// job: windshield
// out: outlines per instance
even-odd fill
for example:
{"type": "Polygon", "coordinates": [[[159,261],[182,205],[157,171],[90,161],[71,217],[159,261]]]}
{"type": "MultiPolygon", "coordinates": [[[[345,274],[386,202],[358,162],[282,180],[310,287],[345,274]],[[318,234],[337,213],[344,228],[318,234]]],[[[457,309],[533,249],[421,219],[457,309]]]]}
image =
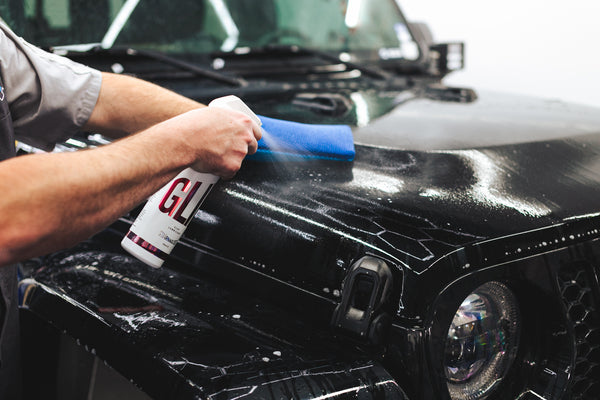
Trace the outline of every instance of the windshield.
{"type": "Polygon", "coordinates": [[[227,52],[242,48],[255,48],[270,45],[295,45],[323,51],[360,54],[381,59],[418,59],[419,53],[395,0],[93,0],[0,0],[0,14],[16,32],[31,42],[44,47],[52,47],[79,44],[99,44],[103,47],[123,46],[172,53],[201,54],[223,51],[227,52]]]}

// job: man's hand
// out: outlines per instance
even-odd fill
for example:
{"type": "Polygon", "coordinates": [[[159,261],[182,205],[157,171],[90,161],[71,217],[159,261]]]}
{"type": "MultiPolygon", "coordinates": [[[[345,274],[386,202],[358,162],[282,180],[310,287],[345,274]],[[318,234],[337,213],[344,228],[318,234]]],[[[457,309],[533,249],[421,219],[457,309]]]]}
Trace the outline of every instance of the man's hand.
{"type": "Polygon", "coordinates": [[[183,141],[189,145],[189,152],[196,157],[191,167],[198,171],[212,173],[226,179],[232,178],[239,169],[245,156],[257,152],[257,141],[261,139],[262,133],[260,127],[248,116],[240,112],[228,110],[217,107],[213,108],[209,107],[191,111],[181,115],[166,123],[174,125],[173,136],[180,136],[183,141]]]}

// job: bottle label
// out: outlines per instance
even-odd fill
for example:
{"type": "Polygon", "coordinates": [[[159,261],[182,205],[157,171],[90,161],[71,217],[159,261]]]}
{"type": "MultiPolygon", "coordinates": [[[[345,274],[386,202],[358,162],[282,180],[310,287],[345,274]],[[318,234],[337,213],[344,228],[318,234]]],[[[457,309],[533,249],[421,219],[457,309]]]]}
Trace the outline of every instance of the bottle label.
{"type": "Polygon", "coordinates": [[[182,235],[211,189],[218,180],[217,176],[210,174],[200,173],[188,168],[181,173],[151,197],[131,227],[130,232],[148,246],[148,250],[155,248],[160,251],[169,254],[182,235]]]}

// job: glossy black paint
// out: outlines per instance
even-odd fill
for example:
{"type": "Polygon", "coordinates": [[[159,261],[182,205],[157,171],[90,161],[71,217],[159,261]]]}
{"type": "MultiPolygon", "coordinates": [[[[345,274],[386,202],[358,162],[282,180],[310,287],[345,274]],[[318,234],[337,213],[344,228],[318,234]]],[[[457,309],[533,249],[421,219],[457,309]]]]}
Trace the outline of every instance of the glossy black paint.
{"type": "MultiPolygon", "coordinates": [[[[522,101],[531,115],[531,121],[508,118],[519,108],[519,98],[510,99],[485,114],[487,104],[477,105],[481,97],[473,104],[460,105],[435,102],[430,99],[415,100],[439,110],[464,107],[450,123],[435,114],[441,120],[403,123],[408,115],[425,115],[425,109],[403,111],[404,104],[372,124],[356,130],[357,139],[370,144],[358,144],[354,163],[290,162],[270,163],[247,162],[236,179],[218,186],[189,232],[190,246],[201,242],[203,252],[232,261],[239,267],[225,270],[231,276],[244,269],[273,277],[273,285],[299,289],[329,304],[339,302],[348,268],[364,253],[377,256],[396,268],[395,303],[388,308],[397,315],[387,356],[395,361],[387,366],[410,394],[419,398],[444,395],[445,387],[415,366],[430,365],[439,377],[442,360],[434,356],[443,351],[443,338],[453,311],[477,284],[493,278],[512,283],[527,317],[523,337],[547,337],[556,339],[540,342],[523,341],[529,350],[520,355],[519,366],[512,370],[519,384],[510,390],[515,398],[528,391],[547,392],[546,398],[563,398],[570,370],[579,358],[589,359],[586,350],[573,352],[566,332],[580,324],[567,317],[553,322],[571,303],[562,303],[554,283],[563,265],[586,259],[585,274],[591,277],[584,290],[598,293],[598,238],[600,219],[597,202],[599,187],[597,117],[593,110],[551,102],[522,101]],[[394,130],[436,132],[436,123],[439,131],[421,147],[398,141],[391,145],[394,130]],[[537,127],[544,118],[560,118],[562,125],[551,123],[525,136],[534,120],[537,127]],[[483,126],[489,117],[495,122],[488,131],[483,126]],[[414,343],[414,347],[400,349],[399,343],[414,343]],[[441,295],[452,284],[451,295],[441,295]],[[503,124],[508,134],[500,136],[503,124]],[[539,314],[551,304],[549,313],[539,314]],[[557,108],[566,112],[557,117],[557,108]],[[584,245],[587,251],[574,251],[584,245]],[[451,133],[457,140],[446,140],[451,133]]],[[[576,378],[590,387],[575,393],[591,399],[599,385],[591,372],[576,378]]],[[[595,353],[598,348],[598,316],[592,311],[588,337],[595,353]]],[[[296,294],[291,303],[305,302],[308,296],[296,294]]],[[[260,283],[272,290],[263,278],[260,283]]]]}
{"type": "MultiPolygon", "coordinates": [[[[97,248],[97,244],[85,243],[66,254],[59,254],[45,261],[35,273],[36,282],[26,280],[21,283],[23,311],[27,319],[39,318],[78,340],[80,344],[141,387],[154,398],[185,399],[210,398],[317,398],[324,395],[345,398],[357,396],[368,398],[405,398],[403,392],[380,364],[359,351],[351,351],[334,340],[320,327],[311,327],[311,337],[304,336],[307,326],[271,303],[250,297],[214,281],[197,279],[180,272],[167,269],[156,270],[106,247],[97,248]]],[[[47,387],[39,384],[27,388],[30,398],[53,398],[47,387]]],[[[39,353],[37,363],[44,363],[39,353]]]]}
{"type": "MultiPolygon", "coordinates": [[[[513,144],[502,144],[508,139],[495,137],[496,126],[470,139],[471,146],[458,149],[405,150],[376,146],[391,138],[394,129],[404,131],[403,104],[365,130],[357,127],[357,137],[371,140],[369,145],[357,144],[355,160],[351,163],[310,161],[292,162],[284,160],[269,163],[248,161],[233,181],[218,183],[187,233],[187,238],[206,247],[206,251],[335,302],[349,266],[362,254],[373,254],[396,266],[398,270],[411,276],[420,275],[431,269],[443,269],[446,257],[464,249],[509,241],[508,237],[534,231],[533,237],[550,236],[545,249],[532,239],[530,244],[506,249],[507,255],[484,261],[488,265],[566,246],[598,237],[597,220],[600,176],[595,173],[600,151],[600,136],[591,133],[595,114],[583,109],[590,122],[562,132],[553,125],[532,135],[528,141],[522,136],[513,144]],[[582,235],[572,239],[563,232],[579,232],[578,224],[584,226],[582,235]],[[491,146],[490,140],[501,144],[491,146]]],[[[511,136],[525,131],[528,123],[507,119],[512,112],[511,105],[505,119],[511,136]]],[[[466,258],[455,270],[450,280],[472,268],[480,267],[484,260],[473,260],[473,267],[465,266],[471,262],[466,258]]],[[[415,308],[406,299],[398,309],[409,315],[423,315],[427,310],[415,308]]],[[[484,106],[451,104],[452,106],[469,108],[482,119],[484,106]]],[[[440,120],[440,141],[444,141],[450,127],[440,120]]],[[[473,129],[463,110],[463,132],[473,129]]],[[[546,112],[551,115],[555,111],[551,104],[546,112]]],[[[455,120],[452,129],[461,131],[455,120]]],[[[402,147],[403,143],[398,139],[395,146],[402,147]]],[[[451,107],[443,103],[438,108],[451,107]]]]}
{"type": "MultiPolygon", "coordinates": [[[[355,390],[369,397],[403,398],[403,389],[412,398],[445,397],[441,354],[449,319],[464,297],[481,282],[495,278],[511,285],[528,317],[523,334],[524,348],[513,371],[512,396],[552,387],[546,398],[562,398],[571,367],[591,357],[582,350],[573,350],[572,338],[581,323],[565,311],[582,307],[563,300],[556,285],[562,266],[583,260],[591,265],[574,267],[590,278],[581,291],[598,293],[599,177],[597,173],[600,136],[593,133],[595,113],[574,107],[580,123],[556,129],[554,123],[524,138],[529,122],[508,119],[519,99],[508,101],[505,119],[512,139],[496,136],[500,116],[485,130],[485,110],[498,115],[503,107],[489,108],[483,95],[472,103],[449,103],[423,96],[396,105],[393,111],[356,130],[357,152],[354,162],[310,161],[246,162],[236,178],[218,183],[163,270],[154,270],[123,254],[117,246],[135,212],[89,243],[43,260],[23,301],[23,312],[30,312],[93,349],[98,356],[156,398],[237,397],[255,396],[312,398],[337,393],[354,397],[355,390]],[[394,288],[384,311],[392,317],[384,343],[374,343],[330,326],[335,307],[343,300],[345,279],[352,264],[364,255],[376,256],[392,268],[394,288]],[[388,143],[394,131],[435,132],[435,123],[440,131],[423,146],[388,143]],[[439,121],[414,119],[411,115],[426,113],[432,107],[439,121]],[[445,139],[453,133],[459,149],[445,139]],[[456,108],[454,120],[446,113],[456,108]]],[[[591,352],[599,350],[595,337],[600,327],[591,301],[585,336],[591,352]]],[[[579,378],[584,395],[597,387],[594,362],[579,378]]],[[[371,96],[369,109],[376,116],[395,104],[390,97],[407,95],[403,90],[376,103],[371,96]]],[[[556,103],[537,103],[537,116],[556,113],[556,103]]],[[[278,118],[295,106],[283,103],[271,112],[278,118]]],[[[268,106],[254,103],[252,107],[265,111],[268,106]]]]}
{"type": "Polygon", "coordinates": [[[218,183],[163,269],[152,269],[124,254],[117,245],[136,214],[137,209],[88,242],[30,264],[31,278],[23,282],[23,313],[49,323],[73,337],[155,398],[448,398],[443,367],[444,339],[454,311],[471,290],[487,280],[503,281],[516,293],[524,318],[520,353],[498,398],[594,398],[600,387],[597,379],[600,323],[598,317],[600,246],[600,114],[597,110],[558,102],[444,87],[438,78],[415,73],[383,80],[346,73],[248,78],[247,86],[232,88],[190,77],[168,79],[159,74],[153,80],[199,100],[232,93],[241,96],[257,114],[309,123],[342,123],[351,125],[357,142],[354,162],[276,160],[268,163],[247,159],[235,179],[218,183]],[[382,312],[389,318],[382,339],[374,342],[332,326],[332,316],[345,295],[345,280],[355,262],[365,256],[377,257],[390,267],[394,285],[382,312]]]}

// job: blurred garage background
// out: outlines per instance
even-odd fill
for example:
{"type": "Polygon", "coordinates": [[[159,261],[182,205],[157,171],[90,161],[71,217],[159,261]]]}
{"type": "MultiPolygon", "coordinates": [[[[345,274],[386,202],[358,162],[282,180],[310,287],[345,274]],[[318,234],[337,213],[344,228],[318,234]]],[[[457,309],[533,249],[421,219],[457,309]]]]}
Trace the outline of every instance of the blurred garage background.
{"type": "Polygon", "coordinates": [[[466,69],[448,76],[446,83],[450,85],[461,85],[481,89],[490,89],[570,101],[600,107],[600,25],[598,21],[600,14],[600,2],[589,0],[572,0],[568,2],[555,0],[506,0],[502,1],[468,0],[441,1],[437,0],[399,0],[406,17],[412,21],[427,22],[437,42],[452,41],[464,41],[466,45],[466,69]]]}

